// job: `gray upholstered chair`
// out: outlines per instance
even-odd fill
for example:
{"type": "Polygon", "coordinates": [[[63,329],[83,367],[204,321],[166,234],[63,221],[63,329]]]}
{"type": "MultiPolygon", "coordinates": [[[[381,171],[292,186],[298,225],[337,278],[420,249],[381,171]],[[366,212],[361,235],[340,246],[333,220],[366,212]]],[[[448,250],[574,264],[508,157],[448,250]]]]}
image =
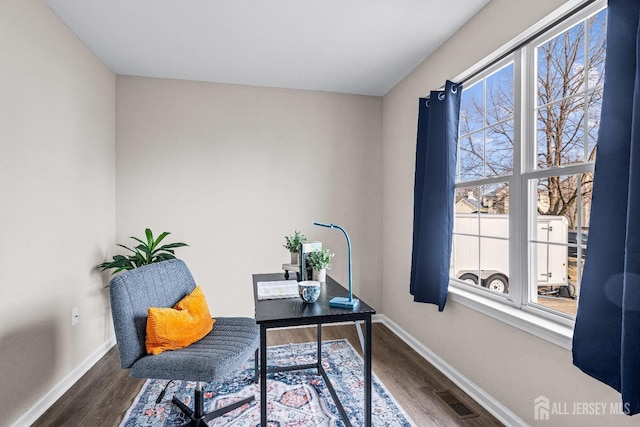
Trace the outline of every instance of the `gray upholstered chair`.
{"type": "MultiPolygon", "coordinates": [[[[202,383],[222,378],[235,370],[251,356],[255,354],[257,367],[257,349],[259,345],[259,328],[253,318],[235,317],[217,317],[212,331],[202,339],[183,349],[168,351],[155,355],[147,355],[145,345],[147,311],[149,307],[172,307],[195,288],[196,284],[184,261],[175,259],[148,265],[125,272],[113,278],[110,283],[111,306],[117,344],[122,368],[129,369],[131,377],[138,378],[196,381],[194,408],[190,408],[174,397],[173,402],[192,420],[186,425],[205,426],[207,421],[252,401],[253,397],[248,398],[207,414],[204,411],[202,383]]],[[[256,374],[254,381],[259,380],[256,374]]]]}

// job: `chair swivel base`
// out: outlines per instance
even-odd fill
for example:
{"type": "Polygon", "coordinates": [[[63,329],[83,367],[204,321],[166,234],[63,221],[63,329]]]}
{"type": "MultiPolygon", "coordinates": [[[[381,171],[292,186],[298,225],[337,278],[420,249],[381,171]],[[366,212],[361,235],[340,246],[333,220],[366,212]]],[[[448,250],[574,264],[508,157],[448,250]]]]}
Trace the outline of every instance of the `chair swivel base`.
{"type": "Polygon", "coordinates": [[[189,422],[183,425],[183,427],[191,426],[192,427],[206,427],[208,421],[223,415],[255,400],[254,395],[206,414],[204,411],[204,403],[202,390],[196,387],[194,399],[194,410],[192,410],[181,401],[175,397],[173,397],[172,402],[186,415],[190,418],[189,422]]]}

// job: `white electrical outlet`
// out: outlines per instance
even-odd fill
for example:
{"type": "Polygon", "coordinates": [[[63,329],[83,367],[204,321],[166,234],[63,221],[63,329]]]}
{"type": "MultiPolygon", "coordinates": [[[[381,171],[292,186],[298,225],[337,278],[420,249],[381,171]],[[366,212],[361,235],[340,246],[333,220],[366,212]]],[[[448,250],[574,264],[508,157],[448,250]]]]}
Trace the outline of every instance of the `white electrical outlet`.
{"type": "Polygon", "coordinates": [[[78,307],[74,307],[73,309],[72,307],[72,316],[71,323],[73,327],[79,323],[79,309],[78,307]]]}

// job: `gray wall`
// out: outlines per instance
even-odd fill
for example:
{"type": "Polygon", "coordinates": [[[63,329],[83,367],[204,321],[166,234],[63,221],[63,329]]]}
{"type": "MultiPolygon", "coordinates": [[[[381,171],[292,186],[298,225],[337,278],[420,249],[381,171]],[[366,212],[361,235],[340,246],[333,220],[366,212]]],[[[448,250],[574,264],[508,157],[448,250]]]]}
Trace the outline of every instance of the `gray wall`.
{"type": "Polygon", "coordinates": [[[203,287],[213,315],[253,314],[252,273],[283,271],[280,265],[289,261],[289,253],[283,246],[285,234],[301,229],[311,240],[318,240],[336,254],[330,273],[343,283],[347,283],[346,241],[339,231],[312,226],[314,221],[338,223],[347,229],[352,240],[354,290],[375,307],[381,307],[382,246],[381,241],[382,180],[381,175],[382,98],[309,91],[276,89],[174,80],[117,76],[117,218],[118,242],[126,242],[128,236],[141,235],[147,226],[156,232],[172,231],[171,239],[188,243],[191,247],[178,249],[178,255],[188,263],[197,282],[203,287]]]}
{"type": "Polygon", "coordinates": [[[0,370],[0,425],[6,425],[19,417],[81,364],[113,335],[103,275],[92,268],[113,250],[115,235],[115,76],[38,0],[0,1],[0,217],[0,370]],[[71,327],[71,308],[80,307],[80,323],[71,327]]]}

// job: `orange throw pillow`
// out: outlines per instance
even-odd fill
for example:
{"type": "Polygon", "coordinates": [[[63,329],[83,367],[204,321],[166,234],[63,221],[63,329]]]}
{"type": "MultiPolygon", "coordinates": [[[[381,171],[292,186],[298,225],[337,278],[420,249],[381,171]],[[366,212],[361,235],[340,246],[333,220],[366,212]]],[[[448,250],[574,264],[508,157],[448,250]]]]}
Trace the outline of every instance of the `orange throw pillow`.
{"type": "Polygon", "coordinates": [[[157,355],[166,350],[174,350],[186,347],[204,337],[212,330],[215,320],[211,316],[202,290],[198,285],[192,292],[181,300],[172,308],[163,308],[149,307],[146,329],[146,349],[148,354],[157,355]]]}

